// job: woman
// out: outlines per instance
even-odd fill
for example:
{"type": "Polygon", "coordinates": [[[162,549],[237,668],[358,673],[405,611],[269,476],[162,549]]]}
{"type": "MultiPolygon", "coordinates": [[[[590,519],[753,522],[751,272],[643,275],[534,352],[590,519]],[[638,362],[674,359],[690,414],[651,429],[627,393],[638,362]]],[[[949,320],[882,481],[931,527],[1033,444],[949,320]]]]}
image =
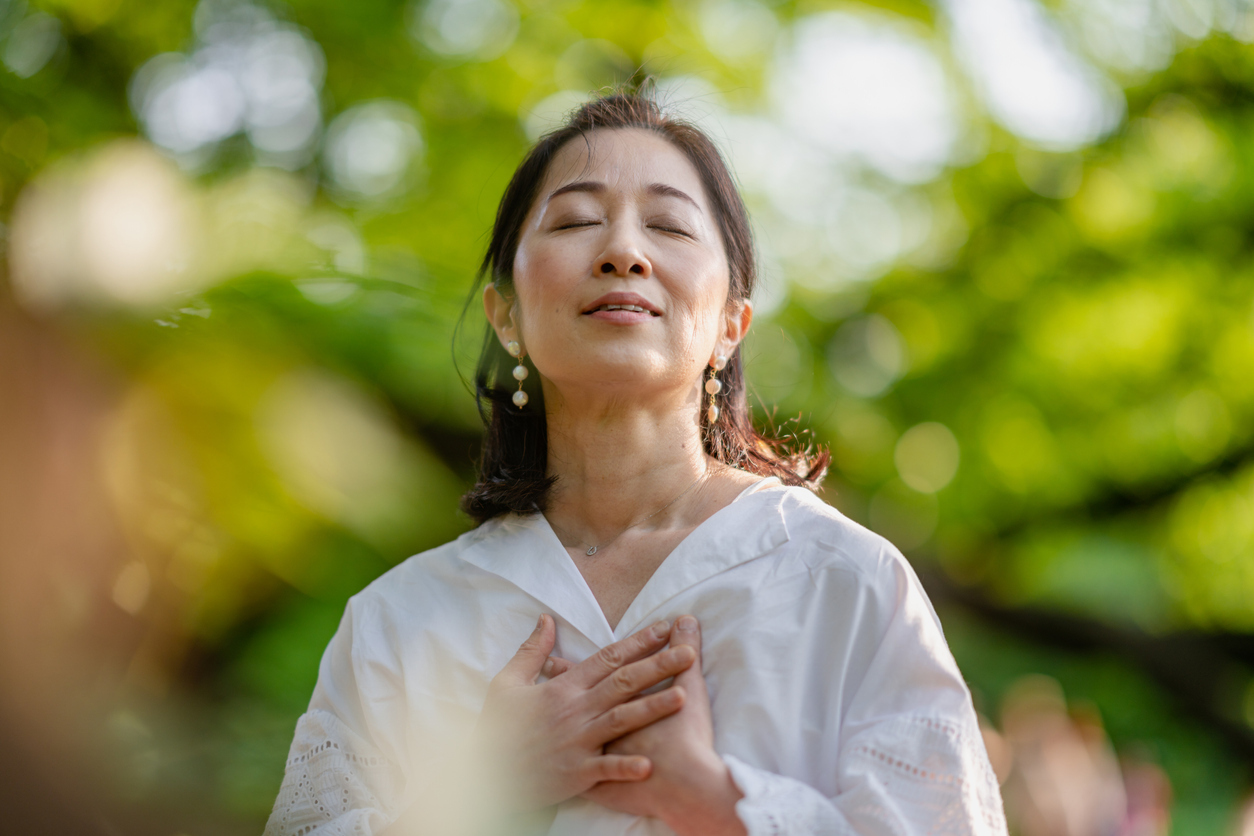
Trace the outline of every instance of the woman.
{"type": "Polygon", "coordinates": [[[309,711],[301,718],[268,834],[518,832],[605,834],[1005,833],[1004,816],[968,694],[930,605],[909,566],[893,547],[813,497],[826,460],[782,453],[748,422],[739,346],[750,325],[754,261],[746,210],[718,153],[701,131],[665,117],[645,95],[621,94],[590,102],[526,156],[502,199],[483,270],[489,331],[478,388],[488,426],[481,475],[463,505],[480,526],[452,543],[413,557],[354,597],[324,657],[309,711]]]}

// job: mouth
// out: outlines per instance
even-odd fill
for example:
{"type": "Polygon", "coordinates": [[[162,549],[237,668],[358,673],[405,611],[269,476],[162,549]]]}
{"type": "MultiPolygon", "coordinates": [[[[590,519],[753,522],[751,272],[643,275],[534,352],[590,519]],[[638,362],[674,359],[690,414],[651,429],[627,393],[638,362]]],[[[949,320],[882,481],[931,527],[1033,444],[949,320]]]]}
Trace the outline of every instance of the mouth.
{"type": "Polygon", "coordinates": [[[639,305],[625,304],[602,304],[584,311],[584,315],[588,315],[599,312],[622,311],[627,311],[640,314],[648,314],[652,316],[660,316],[658,312],[651,311],[639,305]]]}
{"type": "Polygon", "coordinates": [[[661,311],[644,297],[634,293],[618,292],[610,292],[595,300],[582,311],[582,315],[614,321],[642,321],[662,316],[661,311]]]}

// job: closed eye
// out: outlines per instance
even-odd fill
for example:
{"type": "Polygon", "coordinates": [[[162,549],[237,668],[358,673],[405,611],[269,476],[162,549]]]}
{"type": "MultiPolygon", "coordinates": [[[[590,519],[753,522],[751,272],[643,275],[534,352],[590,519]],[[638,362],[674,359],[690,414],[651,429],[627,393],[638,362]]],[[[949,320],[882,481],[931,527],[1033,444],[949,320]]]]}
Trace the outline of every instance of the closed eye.
{"type": "Polygon", "coordinates": [[[561,230],[599,225],[600,222],[596,220],[579,220],[577,221],[571,221],[563,223],[557,226],[556,229],[561,230]]]}
{"type": "Polygon", "coordinates": [[[678,227],[658,224],[652,224],[651,228],[665,232],[678,235],[689,238],[695,237],[687,231],[678,227]]]}

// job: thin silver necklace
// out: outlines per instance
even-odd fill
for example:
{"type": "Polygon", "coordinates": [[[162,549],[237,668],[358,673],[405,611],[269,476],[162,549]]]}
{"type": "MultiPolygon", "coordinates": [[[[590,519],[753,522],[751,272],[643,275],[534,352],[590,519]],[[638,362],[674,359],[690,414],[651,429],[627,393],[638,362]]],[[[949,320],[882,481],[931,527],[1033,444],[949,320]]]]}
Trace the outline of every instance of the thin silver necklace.
{"type": "Polygon", "coordinates": [[[612,544],[630,529],[640,525],[668,508],[690,491],[702,478],[708,475],[709,469],[708,463],[706,468],[681,492],[664,505],[653,512],[623,529],[610,539],[599,544],[591,545],[581,540],[579,545],[588,547],[585,553],[588,556],[593,556],[600,550],[612,544]]]}

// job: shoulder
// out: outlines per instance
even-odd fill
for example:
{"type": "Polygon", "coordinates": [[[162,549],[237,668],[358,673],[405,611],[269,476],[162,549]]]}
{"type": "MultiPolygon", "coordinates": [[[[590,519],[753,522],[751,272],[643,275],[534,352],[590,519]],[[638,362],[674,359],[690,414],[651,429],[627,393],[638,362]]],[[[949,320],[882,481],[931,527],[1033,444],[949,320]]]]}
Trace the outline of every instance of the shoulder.
{"type": "Polygon", "coordinates": [[[780,511],[788,529],[788,553],[805,565],[818,586],[832,592],[834,587],[840,588],[840,598],[851,595],[885,617],[908,611],[916,612],[939,627],[939,621],[928,597],[911,564],[889,540],[850,519],[806,489],[791,487],[780,498],[780,511]]]}
{"type": "Polygon", "coordinates": [[[893,570],[906,562],[899,550],[887,539],[855,522],[808,490],[800,487],[785,487],[774,490],[779,493],[779,508],[788,530],[789,544],[813,568],[843,568],[857,573],[874,575],[893,570]]]}
{"type": "Polygon", "coordinates": [[[509,537],[509,518],[496,518],[464,533],[454,540],[411,556],[378,577],[350,599],[350,608],[363,613],[412,612],[432,597],[445,596],[466,584],[468,566],[462,559],[467,552],[484,542],[509,537]]]}

